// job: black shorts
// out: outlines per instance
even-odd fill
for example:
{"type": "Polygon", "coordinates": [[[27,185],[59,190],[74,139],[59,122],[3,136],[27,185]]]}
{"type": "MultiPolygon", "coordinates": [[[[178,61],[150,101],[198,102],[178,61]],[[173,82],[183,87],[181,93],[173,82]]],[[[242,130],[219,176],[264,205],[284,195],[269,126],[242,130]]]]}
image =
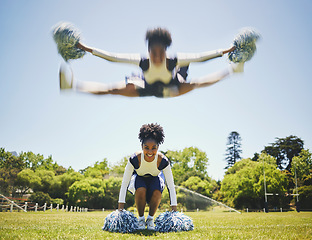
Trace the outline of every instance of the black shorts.
{"type": "Polygon", "coordinates": [[[137,175],[135,179],[135,188],[136,190],[141,187],[144,187],[146,190],[146,202],[149,203],[151,199],[152,195],[155,190],[159,190],[162,193],[164,189],[165,185],[163,178],[160,175],[156,176],[150,176],[146,177],[140,176],[137,175]]]}
{"type": "Polygon", "coordinates": [[[145,80],[143,75],[134,75],[130,77],[126,77],[126,83],[132,83],[136,85],[140,97],[149,96],[153,96],[161,98],[169,97],[174,96],[179,93],[179,87],[182,82],[186,82],[188,67],[188,66],[184,67],[181,67],[174,78],[171,80],[169,84],[164,84],[163,82],[159,81],[156,82],[152,84],[148,84],[145,80]],[[182,78],[178,79],[178,73],[182,78]],[[142,81],[140,84],[140,80],[142,81]]]}

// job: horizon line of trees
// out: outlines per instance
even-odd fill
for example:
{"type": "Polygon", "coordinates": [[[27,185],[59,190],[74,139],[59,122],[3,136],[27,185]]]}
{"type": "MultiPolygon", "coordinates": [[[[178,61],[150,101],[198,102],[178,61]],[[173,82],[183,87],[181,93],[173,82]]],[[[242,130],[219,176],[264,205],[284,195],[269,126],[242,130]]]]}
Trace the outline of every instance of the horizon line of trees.
{"type": "MultiPolygon", "coordinates": [[[[278,207],[289,208],[290,204],[294,204],[294,197],[289,194],[295,193],[295,173],[297,178],[299,197],[302,209],[312,209],[312,159],[310,151],[303,148],[303,140],[294,136],[283,138],[277,138],[276,142],[266,147],[260,154],[256,152],[252,158],[237,159],[233,165],[227,168],[223,181],[217,181],[210,178],[207,171],[209,161],[206,153],[195,147],[189,147],[179,151],[171,151],[163,152],[171,161],[172,168],[175,184],[239,209],[247,208],[254,209],[264,208],[264,172],[268,192],[273,193],[273,196],[269,196],[269,208],[278,207]]],[[[41,155],[30,152],[23,152],[16,156],[0,147],[0,193],[14,197],[21,196],[27,193],[31,194],[29,200],[41,204],[46,203],[65,204],[96,209],[116,209],[124,169],[129,157],[125,157],[115,165],[109,166],[106,157],[102,161],[75,172],[71,167],[67,169],[53,161],[52,156],[45,158],[41,155]]],[[[177,194],[179,206],[188,209],[202,208],[203,204],[197,203],[178,190],[177,194]]],[[[161,203],[163,209],[169,208],[170,201],[168,192],[164,191],[161,203]]],[[[134,197],[128,192],[126,199],[127,207],[134,207],[134,197]]]]}

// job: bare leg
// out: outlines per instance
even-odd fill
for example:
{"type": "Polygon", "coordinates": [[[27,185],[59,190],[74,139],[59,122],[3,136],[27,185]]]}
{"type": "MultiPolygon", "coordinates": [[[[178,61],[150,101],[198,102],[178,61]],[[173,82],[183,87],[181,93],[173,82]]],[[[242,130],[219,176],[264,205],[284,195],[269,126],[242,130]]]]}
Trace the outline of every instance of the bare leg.
{"type": "Polygon", "coordinates": [[[140,217],[144,216],[144,212],[146,204],[146,189],[147,188],[141,187],[137,189],[135,193],[135,201],[137,208],[137,209],[139,216],[140,217]]]}
{"type": "Polygon", "coordinates": [[[180,87],[179,88],[179,94],[176,96],[179,96],[189,92],[193,90],[198,88],[207,87],[212,85],[227,77],[231,74],[231,70],[229,69],[225,69],[225,70],[218,72],[193,80],[188,83],[181,83],[180,87]]]}
{"type": "Polygon", "coordinates": [[[121,82],[113,84],[106,84],[97,82],[79,81],[74,79],[72,70],[68,64],[62,64],[60,68],[59,76],[60,80],[60,90],[72,89],[77,91],[82,92],[101,95],[109,94],[116,95],[120,95],[130,97],[138,97],[139,95],[135,85],[132,83],[121,82]]]}
{"type": "Polygon", "coordinates": [[[78,91],[100,95],[104,95],[108,94],[115,95],[120,95],[130,97],[138,97],[139,95],[134,84],[127,84],[123,82],[122,82],[112,85],[95,82],[87,82],[77,81],[75,89],[78,91]]]}
{"type": "Polygon", "coordinates": [[[154,190],[153,194],[152,195],[151,199],[149,203],[149,214],[150,216],[154,216],[161,201],[161,195],[162,195],[160,191],[158,190],[154,190]]]}

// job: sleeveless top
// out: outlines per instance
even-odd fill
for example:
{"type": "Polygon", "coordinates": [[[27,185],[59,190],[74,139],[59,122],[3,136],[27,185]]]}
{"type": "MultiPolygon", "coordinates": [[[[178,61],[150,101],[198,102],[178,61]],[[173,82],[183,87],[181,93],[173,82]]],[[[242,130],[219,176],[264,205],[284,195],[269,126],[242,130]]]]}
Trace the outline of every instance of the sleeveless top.
{"type": "Polygon", "coordinates": [[[133,166],[137,175],[142,176],[158,176],[161,171],[162,170],[169,165],[169,161],[165,156],[163,157],[159,166],[160,167],[157,167],[158,157],[158,153],[156,154],[154,159],[150,162],[147,162],[144,158],[144,156],[142,152],[141,155],[141,163],[139,167],[139,161],[137,155],[135,154],[130,158],[130,162],[133,166]]]}
{"type": "Polygon", "coordinates": [[[177,58],[166,58],[166,60],[162,62],[163,63],[159,66],[155,66],[149,59],[142,58],[139,64],[139,65],[143,72],[144,78],[146,82],[146,83],[151,85],[157,82],[161,82],[166,85],[171,83],[174,78],[175,78],[177,63],[177,58]]]}

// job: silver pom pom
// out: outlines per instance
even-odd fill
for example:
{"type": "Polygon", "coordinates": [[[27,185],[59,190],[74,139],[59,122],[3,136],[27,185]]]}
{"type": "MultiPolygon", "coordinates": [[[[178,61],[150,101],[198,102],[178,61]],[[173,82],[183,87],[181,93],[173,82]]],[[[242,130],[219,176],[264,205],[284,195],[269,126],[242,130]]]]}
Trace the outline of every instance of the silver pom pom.
{"type": "Polygon", "coordinates": [[[55,43],[56,41],[58,51],[60,55],[64,58],[65,61],[68,61],[70,59],[76,59],[81,58],[85,55],[85,51],[80,49],[76,47],[77,44],[80,40],[80,34],[77,29],[74,28],[72,24],[63,22],[59,24],[54,28],[53,32],[53,36],[55,43]]]}
{"type": "Polygon", "coordinates": [[[233,45],[237,48],[236,49],[228,54],[228,56],[229,60],[235,63],[249,61],[253,56],[256,50],[256,41],[260,38],[260,34],[255,30],[250,28],[244,28],[234,39],[233,45]]]}
{"type": "Polygon", "coordinates": [[[138,220],[134,215],[134,214],[128,211],[124,210],[121,211],[117,210],[108,215],[105,219],[104,225],[102,229],[103,230],[112,232],[129,233],[136,231],[138,227],[138,220]]]}
{"type": "Polygon", "coordinates": [[[189,231],[194,229],[194,227],[192,219],[184,214],[180,212],[176,212],[174,211],[168,212],[169,211],[162,213],[156,218],[155,223],[156,225],[155,230],[161,232],[172,232],[189,231]]]}

